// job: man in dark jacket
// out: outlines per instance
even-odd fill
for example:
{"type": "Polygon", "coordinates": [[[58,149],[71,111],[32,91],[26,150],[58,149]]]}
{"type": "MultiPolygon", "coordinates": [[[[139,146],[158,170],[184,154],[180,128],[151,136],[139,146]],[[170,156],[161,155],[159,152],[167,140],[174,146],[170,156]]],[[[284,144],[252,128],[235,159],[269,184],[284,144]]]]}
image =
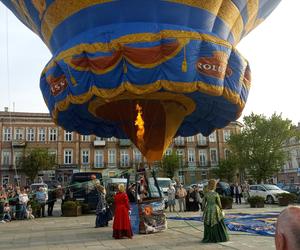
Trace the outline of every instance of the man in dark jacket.
{"type": "Polygon", "coordinates": [[[54,186],[53,189],[49,189],[48,192],[48,203],[47,201],[48,207],[48,216],[53,216],[53,208],[56,201],[56,190],[54,186]]]}

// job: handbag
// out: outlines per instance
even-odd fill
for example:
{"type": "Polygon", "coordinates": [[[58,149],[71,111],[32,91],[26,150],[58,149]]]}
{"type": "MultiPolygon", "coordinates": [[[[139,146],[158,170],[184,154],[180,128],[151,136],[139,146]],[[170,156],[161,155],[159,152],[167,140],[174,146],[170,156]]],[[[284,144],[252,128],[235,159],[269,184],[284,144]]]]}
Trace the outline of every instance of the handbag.
{"type": "Polygon", "coordinates": [[[109,206],[108,207],[107,205],[105,214],[106,216],[108,221],[112,220],[113,218],[113,214],[109,206]]]}

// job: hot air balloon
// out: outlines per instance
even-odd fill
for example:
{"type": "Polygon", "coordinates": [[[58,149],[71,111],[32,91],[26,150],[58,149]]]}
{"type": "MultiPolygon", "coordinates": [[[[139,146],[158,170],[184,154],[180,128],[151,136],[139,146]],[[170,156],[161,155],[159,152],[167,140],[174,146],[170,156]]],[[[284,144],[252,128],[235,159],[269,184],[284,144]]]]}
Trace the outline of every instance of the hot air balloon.
{"type": "Polygon", "coordinates": [[[279,0],[102,0],[1,0],[22,22],[39,36],[54,55],[41,74],[40,85],[41,90],[52,117],[57,124],[69,131],[75,131],[83,135],[92,134],[102,137],[130,138],[149,161],[159,160],[175,135],[190,136],[200,132],[207,136],[217,128],[221,128],[239,117],[245,105],[250,87],[250,69],[248,63],[235,48],[239,41],[266,18],[281,1],[279,0]]]}

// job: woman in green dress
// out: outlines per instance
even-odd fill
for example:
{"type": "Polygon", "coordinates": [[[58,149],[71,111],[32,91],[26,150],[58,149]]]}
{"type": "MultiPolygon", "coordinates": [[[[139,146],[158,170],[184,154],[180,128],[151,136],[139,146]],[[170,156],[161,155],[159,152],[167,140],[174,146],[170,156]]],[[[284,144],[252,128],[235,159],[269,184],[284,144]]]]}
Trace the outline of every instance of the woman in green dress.
{"type": "Polygon", "coordinates": [[[220,198],[217,192],[215,192],[217,181],[211,178],[208,183],[207,191],[204,196],[203,203],[204,208],[203,212],[204,228],[204,237],[202,241],[204,243],[209,243],[224,242],[229,240],[229,236],[228,236],[226,227],[224,221],[224,217],[222,212],[222,208],[220,198]]]}

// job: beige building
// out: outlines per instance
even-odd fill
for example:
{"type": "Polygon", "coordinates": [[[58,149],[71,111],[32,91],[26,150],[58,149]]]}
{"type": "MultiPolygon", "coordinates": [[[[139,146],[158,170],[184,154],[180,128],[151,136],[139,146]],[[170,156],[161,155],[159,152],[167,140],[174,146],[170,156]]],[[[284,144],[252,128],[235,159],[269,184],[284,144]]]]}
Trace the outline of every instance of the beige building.
{"type": "MultiPolygon", "coordinates": [[[[292,138],[286,142],[284,146],[284,150],[286,151],[288,156],[286,161],[284,165],[279,173],[277,177],[277,182],[286,183],[286,184],[291,183],[300,183],[300,140],[296,138],[292,138]]],[[[300,123],[298,123],[298,125],[297,129],[300,130],[300,123]]]]}
{"type": "MultiPolygon", "coordinates": [[[[130,140],[111,138],[100,138],[93,135],[89,136],[81,136],[74,132],[67,132],[53,123],[49,115],[44,113],[24,113],[3,111],[5,112],[0,112],[0,184],[15,183],[19,181],[23,186],[29,182],[17,167],[16,163],[25,150],[35,148],[47,148],[49,152],[55,156],[57,165],[55,171],[47,171],[40,173],[39,178],[45,180],[57,180],[63,183],[68,182],[72,173],[82,171],[92,171],[101,172],[104,178],[117,175],[136,167],[139,163],[143,162],[147,164],[138,149],[132,144],[130,140]]],[[[167,150],[165,154],[170,154],[172,150],[182,156],[182,160],[178,175],[182,182],[187,183],[192,183],[201,179],[208,178],[210,174],[210,170],[217,165],[220,160],[228,156],[229,151],[226,145],[226,140],[233,134],[240,132],[242,124],[238,122],[233,122],[223,129],[217,130],[208,137],[205,137],[200,134],[189,137],[176,137],[173,142],[167,150]]]]}

